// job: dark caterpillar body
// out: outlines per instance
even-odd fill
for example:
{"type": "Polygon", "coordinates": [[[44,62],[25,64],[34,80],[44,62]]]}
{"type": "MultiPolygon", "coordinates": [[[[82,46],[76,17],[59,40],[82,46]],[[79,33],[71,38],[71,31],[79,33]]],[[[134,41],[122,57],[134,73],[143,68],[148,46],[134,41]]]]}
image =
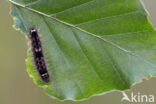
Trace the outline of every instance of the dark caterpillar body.
{"type": "Polygon", "coordinates": [[[31,42],[33,55],[34,57],[34,61],[37,69],[39,73],[42,80],[47,83],[48,82],[50,81],[49,75],[47,69],[46,64],[44,58],[42,46],[40,39],[38,34],[37,29],[33,28],[30,28],[29,31],[31,42]]]}

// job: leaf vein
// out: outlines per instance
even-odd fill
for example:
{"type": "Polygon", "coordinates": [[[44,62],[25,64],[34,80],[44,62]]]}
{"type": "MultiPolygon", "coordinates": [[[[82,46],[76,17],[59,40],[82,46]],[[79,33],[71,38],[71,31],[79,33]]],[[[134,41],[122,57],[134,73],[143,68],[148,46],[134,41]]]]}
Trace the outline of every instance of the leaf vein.
{"type": "Polygon", "coordinates": [[[94,1],[96,0],[92,0],[87,2],[86,2],[79,5],[75,6],[72,7],[59,12],[56,12],[52,14],[50,14],[50,16],[54,16],[59,13],[61,13],[65,11],[70,10],[74,8],[77,8],[78,7],[89,3],[94,1]]]}
{"type": "Polygon", "coordinates": [[[78,24],[73,24],[76,26],[78,26],[89,23],[102,20],[109,19],[117,17],[124,16],[137,13],[140,11],[137,10],[135,11],[133,11],[129,12],[116,15],[106,17],[102,18],[98,18],[93,20],[83,22],[78,24]]]}
{"type": "Polygon", "coordinates": [[[95,68],[93,64],[85,52],[80,42],[80,41],[77,36],[76,32],[73,30],[72,29],[73,35],[74,33],[75,38],[77,41],[79,45],[81,50],[88,61],[92,67],[92,68],[97,75],[101,81],[103,81],[102,77],[101,77],[97,71],[96,72],[95,68]]]}
{"type": "MultiPolygon", "coordinates": [[[[69,72],[73,72],[72,71],[70,65],[67,64],[69,64],[68,61],[63,52],[57,41],[55,36],[53,35],[53,37],[55,41],[55,42],[57,45],[60,51],[61,52],[67,67],[69,67],[69,68],[71,71],[69,72]]],[[[47,21],[43,18],[44,21],[48,28],[50,33],[53,34],[50,27],[47,21]]],[[[81,87],[80,87],[78,83],[77,85],[77,83],[73,78],[73,80],[75,83],[81,94],[83,95],[82,90],[81,92],[81,87]]],[[[52,37],[50,34],[50,39],[52,37]]],[[[75,74],[71,74],[71,76],[73,75],[75,74]]]]}

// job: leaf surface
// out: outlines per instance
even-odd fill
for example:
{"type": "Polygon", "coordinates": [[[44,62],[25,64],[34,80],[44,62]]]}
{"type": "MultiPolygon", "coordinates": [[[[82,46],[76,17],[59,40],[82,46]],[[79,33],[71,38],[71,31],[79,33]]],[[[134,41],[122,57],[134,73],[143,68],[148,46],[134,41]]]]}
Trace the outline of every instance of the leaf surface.
{"type": "Polygon", "coordinates": [[[37,70],[35,67],[31,50],[30,41],[28,37],[28,54],[26,62],[29,74],[33,78],[35,83],[39,86],[42,86],[47,94],[63,100],[66,99],[78,100],[87,98],[93,95],[115,90],[124,90],[129,88],[133,84],[140,81],[143,77],[150,77],[156,75],[156,32],[147,19],[147,14],[139,0],[45,0],[11,0],[12,10],[11,14],[16,17],[15,22],[16,27],[28,35],[30,27],[36,27],[38,31],[42,44],[46,63],[51,80],[54,84],[52,86],[43,82],[38,74],[37,70]]]}

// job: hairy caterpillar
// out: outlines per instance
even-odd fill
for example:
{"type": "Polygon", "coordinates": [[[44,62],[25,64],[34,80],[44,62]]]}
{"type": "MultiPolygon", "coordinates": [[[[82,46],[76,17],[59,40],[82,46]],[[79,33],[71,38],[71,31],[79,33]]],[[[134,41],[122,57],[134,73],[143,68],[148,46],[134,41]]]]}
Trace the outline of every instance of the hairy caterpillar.
{"type": "Polygon", "coordinates": [[[48,83],[50,80],[46,65],[44,58],[43,50],[41,41],[40,39],[36,28],[33,27],[29,29],[29,33],[31,42],[33,55],[36,68],[37,69],[39,74],[40,74],[41,79],[45,82],[48,83]]]}

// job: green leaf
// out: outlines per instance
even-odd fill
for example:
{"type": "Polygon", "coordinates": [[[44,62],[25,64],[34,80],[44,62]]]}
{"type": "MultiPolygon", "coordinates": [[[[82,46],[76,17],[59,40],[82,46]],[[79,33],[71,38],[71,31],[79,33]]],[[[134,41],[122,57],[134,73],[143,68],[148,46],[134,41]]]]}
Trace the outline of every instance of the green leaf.
{"type": "Polygon", "coordinates": [[[52,86],[43,82],[38,74],[37,70],[35,67],[31,50],[30,40],[27,38],[28,42],[28,56],[26,62],[29,74],[33,78],[35,83],[39,86],[42,86],[47,94],[63,100],[66,99],[78,100],[87,98],[93,95],[115,90],[122,90],[129,89],[134,83],[139,82],[142,78],[156,75],[156,32],[148,21],[146,12],[141,4],[140,0],[37,0],[11,0],[12,8],[13,9],[11,13],[15,18],[16,29],[18,28],[25,33],[27,37],[28,37],[29,27],[37,27],[42,43],[45,59],[50,77],[53,84],[52,86]]]}

